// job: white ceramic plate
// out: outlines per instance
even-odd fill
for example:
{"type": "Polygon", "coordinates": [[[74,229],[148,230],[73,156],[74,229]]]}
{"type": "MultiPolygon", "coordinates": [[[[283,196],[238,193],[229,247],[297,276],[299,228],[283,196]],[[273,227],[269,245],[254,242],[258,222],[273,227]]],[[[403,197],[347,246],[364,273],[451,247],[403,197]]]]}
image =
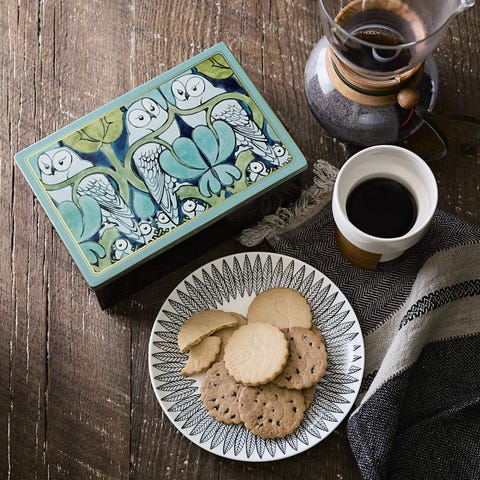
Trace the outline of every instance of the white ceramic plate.
{"type": "Polygon", "coordinates": [[[349,303],[339,289],[323,274],[311,266],[293,258],[277,254],[260,252],[238,254],[218,259],[200,268],[184,279],[170,295],[162,307],[153,326],[149,347],[149,368],[151,381],[157,398],[164,412],[180,432],[196,444],[213,453],[227,458],[245,461],[268,461],[282,459],[302,452],[317,444],[336,428],[351,408],[359,390],[364,368],[364,348],[360,325],[349,303]],[[226,425],[209,416],[200,401],[200,388],[204,374],[184,378],[179,372],[186,362],[188,355],[180,353],[177,344],[178,330],[185,320],[195,312],[208,309],[220,309],[246,315],[251,300],[259,293],[272,287],[287,287],[299,291],[308,301],[312,310],[314,322],[324,334],[328,355],[328,367],[325,375],[318,384],[313,403],[307,411],[303,421],[296,431],[284,438],[264,439],[251,433],[242,425],[226,425]]]}

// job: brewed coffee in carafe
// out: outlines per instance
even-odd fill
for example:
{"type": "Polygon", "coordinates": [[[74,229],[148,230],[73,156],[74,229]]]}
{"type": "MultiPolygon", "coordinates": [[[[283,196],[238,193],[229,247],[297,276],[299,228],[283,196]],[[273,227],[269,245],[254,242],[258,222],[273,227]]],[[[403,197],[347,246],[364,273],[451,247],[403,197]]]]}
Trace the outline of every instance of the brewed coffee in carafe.
{"type": "Polygon", "coordinates": [[[324,36],[312,51],[305,70],[305,92],[310,107],[322,125],[335,136],[345,141],[366,146],[397,141],[409,136],[420,126],[421,120],[412,116],[412,109],[417,103],[430,112],[435,102],[437,91],[437,72],[435,63],[431,54],[442,38],[453,18],[461,11],[474,4],[474,0],[355,0],[348,2],[340,0],[320,0],[320,13],[324,36]],[[413,100],[399,103],[398,98],[411,98],[413,100]]]}

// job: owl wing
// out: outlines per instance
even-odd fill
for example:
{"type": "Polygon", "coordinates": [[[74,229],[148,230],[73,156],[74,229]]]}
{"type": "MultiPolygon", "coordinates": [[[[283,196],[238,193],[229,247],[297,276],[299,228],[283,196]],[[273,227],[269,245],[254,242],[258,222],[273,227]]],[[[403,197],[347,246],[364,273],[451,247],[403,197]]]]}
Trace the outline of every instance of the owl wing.
{"type": "Polygon", "coordinates": [[[133,213],[113,187],[106,176],[102,174],[93,174],[84,178],[79,184],[77,191],[79,196],[89,196],[97,201],[101,208],[104,223],[114,225],[118,228],[119,231],[129,238],[141,242],[142,238],[138,224],[133,213]]]}
{"type": "Polygon", "coordinates": [[[133,160],[139,174],[147,187],[153,198],[162,209],[177,226],[179,222],[178,203],[178,199],[175,192],[175,180],[164,172],[160,167],[159,158],[163,147],[157,143],[146,143],[138,148],[133,155],[133,160]]]}
{"type": "Polygon", "coordinates": [[[222,120],[228,123],[234,130],[238,145],[245,146],[250,149],[257,155],[268,160],[274,164],[279,164],[272,146],[268,142],[268,140],[256,123],[251,119],[245,110],[237,100],[225,100],[216,105],[212,111],[212,119],[217,120],[222,120]]]}

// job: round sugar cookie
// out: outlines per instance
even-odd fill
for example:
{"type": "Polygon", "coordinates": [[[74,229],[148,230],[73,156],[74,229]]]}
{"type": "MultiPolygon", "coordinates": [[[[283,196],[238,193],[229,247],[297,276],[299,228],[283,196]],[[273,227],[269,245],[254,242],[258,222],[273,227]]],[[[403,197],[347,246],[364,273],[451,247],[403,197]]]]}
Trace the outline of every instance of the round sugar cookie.
{"type": "Polygon", "coordinates": [[[239,398],[239,410],[240,416],[246,428],[250,430],[255,434],[265,438],[270,438],[283,437],[293,432],[301,423],[306,409],[304,395],[299,391],[284,389],[272,384],[253,387],[246,387],[242,388],[239,398]]]}
{"type": "Polygon", "coordinates": [[[205,408],[210,415],[216,419],[227,424],[238,424],[242,422],[239,413],[238,406],[239,390],[244,387],[235,381],[228,373],[223,362],[215,362],[206,373],[201,388],[201,400],[205,408]]]}
{"type": "Polygon", "coordinates": [[[287,288],[272,288],[261,293],[255,297],[249,307],[247,317],[248,323],[261,322],[271,323],[281,329],[293,327],[299,327],[310,328],[312,324],[312,316],[310,306],[304,297],[297,291],[287,288]]]}
{"type": "Polygon", "coordinates": [[[277,385],[284,388],[300,390],[308,388],[316,384],[325,373],[327,366],[327,353],[323,339],[321,336],[305,328],[294,327],[284,331],[287,336],[289,343],[289,356],[284,370],[272,381],[277,385]]]}
{"type": "Polygon", "coordinates": [[[267,383],[278,375],[283,369],[287,361],[288,353],[288,342],[283,332],[279,328],[267,323],[257,322],[242,326],[232,334],[225,348],[224,360],[227,371],[236,381],[246,385],[258,385],[267,383]]]}

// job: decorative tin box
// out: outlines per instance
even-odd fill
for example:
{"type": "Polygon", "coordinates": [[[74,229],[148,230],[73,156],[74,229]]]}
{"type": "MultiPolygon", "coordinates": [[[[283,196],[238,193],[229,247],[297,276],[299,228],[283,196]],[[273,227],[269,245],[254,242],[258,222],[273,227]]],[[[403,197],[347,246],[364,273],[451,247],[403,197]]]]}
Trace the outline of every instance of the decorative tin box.
{"type": "Polygon", "coordinates": [[[306,160],[225,44],[220,43],[22,151],[14,158],[90,286],[94,289],[104,285],[154,256],[163,252],[243,205],[291,178],[306,168],[306,160]]]}

